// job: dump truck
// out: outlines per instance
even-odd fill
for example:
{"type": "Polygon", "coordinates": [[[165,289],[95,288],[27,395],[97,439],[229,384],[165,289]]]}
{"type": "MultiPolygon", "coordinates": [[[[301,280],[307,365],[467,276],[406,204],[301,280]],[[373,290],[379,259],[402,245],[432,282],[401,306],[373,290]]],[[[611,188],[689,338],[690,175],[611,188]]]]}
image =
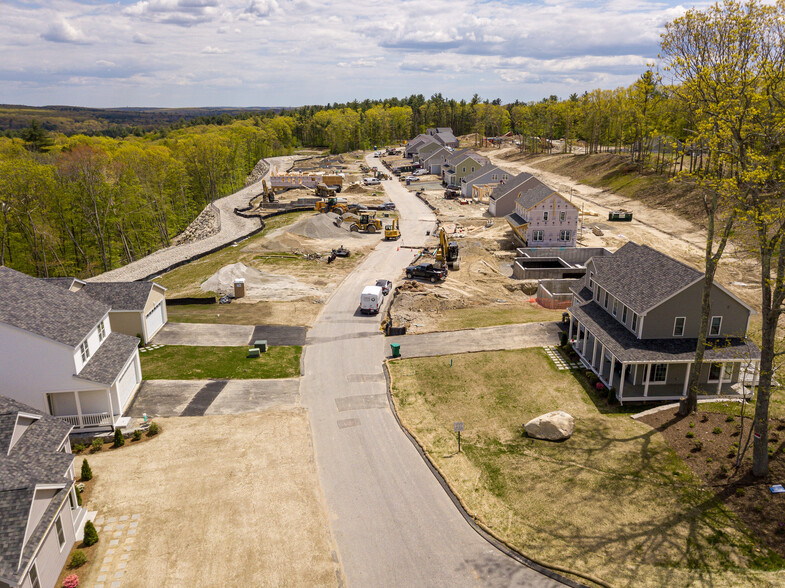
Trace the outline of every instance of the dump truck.
{"type": "Polygon", "coordinates": [[[391,220],[391,224],[385,225],[384,240],[396,240],[400,238],[401,234],[399,228],[399,221],[397,217],[393,217],[391,220]]]}
{"type": "Polygon", "coordinates": [[[448,242],[446,232],[443,227],[439,229],[439,245],[434,253],[437,267],[446,267],[452,270],[458,270],[460,267],[460,254],[459,247],[457,242],[448,242]]]}

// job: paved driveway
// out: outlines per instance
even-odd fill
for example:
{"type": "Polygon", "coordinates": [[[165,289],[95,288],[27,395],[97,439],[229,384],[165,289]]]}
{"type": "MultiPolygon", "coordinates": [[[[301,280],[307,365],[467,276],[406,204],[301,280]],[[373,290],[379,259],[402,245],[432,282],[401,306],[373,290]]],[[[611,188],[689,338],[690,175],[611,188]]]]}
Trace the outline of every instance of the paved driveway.
{"type": "Polygon", "coordinates": [[[396,343],[401,344],[401,353],[403,357],[426,357],[480,351],[488,351],[508,349],[518,349],[559,344],[560,329],[557,323],[530,323],[526,324],[497,326],[464,330],[389,337],[385,339],[385,344],[396,343]]]}
{"type": "Polygon", "coordinates": [[[125,414],[129,416],[141,417],[144,412],[151,417],[221,415],[248,413],[274,408],[285,408],[299,405],[299,378],[290,379],[208,380],[144,380],[131,405],[125,414]]]}
{"type": "Polygon", "coordinates": [[[155,336],[151,343],[165,345],[216,346],[243,346],[250,345],[257,340],[267,340],[269,345],[305,345],[307,327],[276,325],[262,325],[258,326],[244,325],[185,323],[168,322],[155,336]]]}

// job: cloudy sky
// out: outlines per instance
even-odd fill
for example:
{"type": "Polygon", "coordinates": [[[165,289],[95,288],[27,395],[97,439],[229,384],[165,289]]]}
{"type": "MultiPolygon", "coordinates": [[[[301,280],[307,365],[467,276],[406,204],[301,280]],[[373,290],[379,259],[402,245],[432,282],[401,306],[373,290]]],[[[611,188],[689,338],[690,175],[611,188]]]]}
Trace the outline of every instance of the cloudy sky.
{"type": "Polygon", "coordinates": [[[525,101],[629,84],[656,58],[660,34],[665,23],[682,14],[686,5],[668,0],[594,0],[159,0],[0,0],[0,103],[39,105],[61,104],[102,107],[143,106],[272,106],[309,104],[441,92],[446,97],[470,99],[475,92],[483,98],[525,101]]]}

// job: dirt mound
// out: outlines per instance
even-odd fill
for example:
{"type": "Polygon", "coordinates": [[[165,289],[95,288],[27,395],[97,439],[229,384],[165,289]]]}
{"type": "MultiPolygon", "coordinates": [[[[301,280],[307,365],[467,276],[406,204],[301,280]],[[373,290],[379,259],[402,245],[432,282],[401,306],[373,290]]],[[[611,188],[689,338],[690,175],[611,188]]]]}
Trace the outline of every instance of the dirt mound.
{"type": "Polygon", "coordinates": [[[353,184],[342,190],[342,193],[347,194],[360,194],[364,195],[370,192],[364,188],[359,184],[353,184]]]}
{"type": "Polygon", "coordinates": [[[199,286],[204,291],[210,291],[222,294],[234,294],[234,280],[238,278],[245,278],[246,298],[258,300],[293,300],[313,296],[319,297],[324,293],[319,289],[299,281],[294,277],[263,272],[240,263],[224,266],[199,286]]]}
{"type": "Polygon", "coordinates": [[[351,238],[363,238],[355,233],[350,233],[347,228],[336,226],[335,221],[340,217],[333,213],[327,213],[325,214],[319,214],[307,217],[299,221],[289,228],[288,232],[293,234],[312,239],[320,239],[351,238]]]}

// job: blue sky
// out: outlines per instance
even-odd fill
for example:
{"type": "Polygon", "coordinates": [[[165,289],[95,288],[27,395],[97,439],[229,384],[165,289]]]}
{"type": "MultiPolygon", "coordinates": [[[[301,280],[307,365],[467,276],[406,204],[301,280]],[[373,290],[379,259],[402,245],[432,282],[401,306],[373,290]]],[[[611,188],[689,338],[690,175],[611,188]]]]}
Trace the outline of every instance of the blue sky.
{"type": "Polygon", "coordinates": [[[470,99],[475,92],[484,98],[529,101],[555,94],[562,97],[596,88],[613,88],[631,83],[656,58],[663,25],[683,13],[691,5],[641,0],[582,1],[548,0],[541,2],[514,0],[179,0],[0,0],[0,102],[33,105],[61,104],[101,107],[146,106],[291,106],[361,99],[441,92],[446,97],[470,99]]]}

